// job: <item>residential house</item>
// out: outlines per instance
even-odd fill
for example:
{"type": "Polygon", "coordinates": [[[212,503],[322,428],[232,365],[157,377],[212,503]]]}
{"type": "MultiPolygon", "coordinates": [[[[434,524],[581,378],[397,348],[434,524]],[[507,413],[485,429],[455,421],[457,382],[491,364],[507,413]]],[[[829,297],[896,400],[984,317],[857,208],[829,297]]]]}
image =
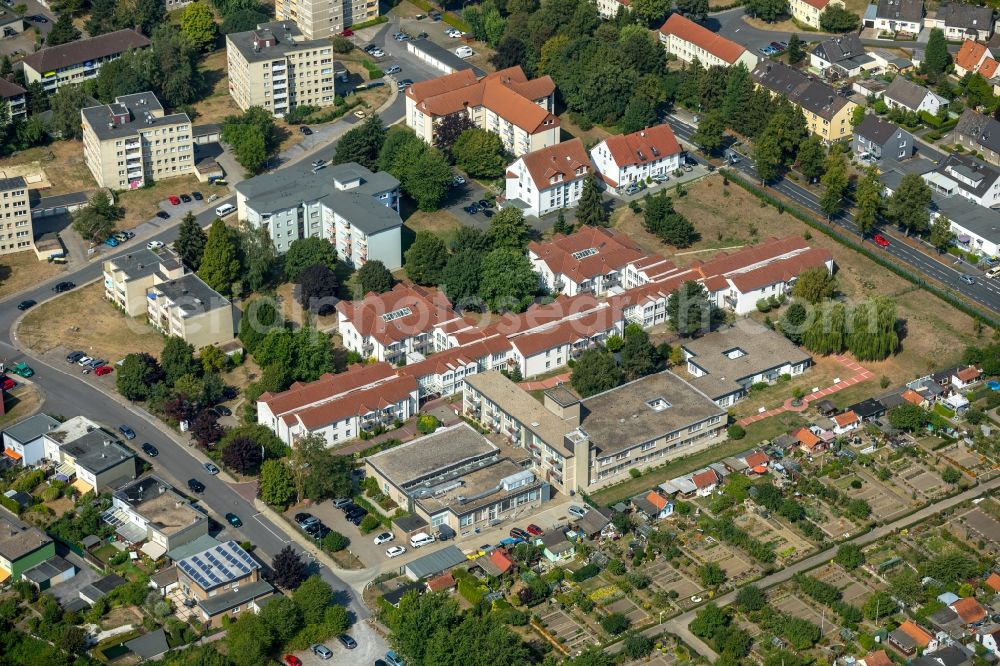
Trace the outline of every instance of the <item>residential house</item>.
{"type": "Polygon", "coordinates": [[[451,572],[442,574],[428,580],[426,584],[427,591],[432,593],[439,592],[448,592],[453,590],[456,588],[457,584],[451,572]]]}
{"type": "MultiPolygon", "coordinates": [[[[854,34],[846,34],[821,41],[809,51],[810,67],[822,73],[825,77],[833,79],[858,77],[862,72],[877,70],[879,66],[874,57],[867,53],[858,35],[854,34]]],[[[803,2],[805,0],[793,0],[803,2]]]]}
{"type": "Polygon", "coordinates": [[[557,562],[571,560],[575,553],[575,546],[569,542],[564,531],[561,529],[555,529],[543,535],[535,542],[542,549],[542,553],[549,562],[557,562]]]}
{"type": "Polygon", "coordinates": [[[22,63],[25,79],[28,84],[39,82],[47,93],[53,93],[61,86],[68,84],[81,84],[86,80],[95,78],[104,63],[118,58],[125,52],[132,49],[142,49],[150,46],[152,42],[136,30],[125,29],[93,37],[75,40],[65,44],[44,48],[23,58],[22,63]]]}
{"type": "Polygon", "coordinates": [[[853,411],[862,422],[878,419],[886,413],[885,406],[873,398],[869,398],[854,404],[847,407],[846,410],[853,411]]]}
{"type": "Polygon", "coordinates": [[[861,421],[853,411],[846,411],[833,417],[834,424],[833,432],[837,435],[844,435],[855,429],[860,428],[861,421]]]}
{"type": "Polygon", "coordinates": [[[13,119],[22,119],[26,117],[27,110],[26,103],[26,91],[23,87],[0,77],[0,99],[7,101],[7,118],[0,118],[0,124],[4,124],[13,119]]]}
{"type": "Polygon", "coordinates": [[[219,345],[233,340],[238,326],[240,311],[233,306],[232,302],[207,285],[197,274],[189,273],[175,279],[162,279],[154,273],[152,286],[147,289],[147,320],[156,329],[165,335],[180,337],[197,349],[213,345],[219,345]]]}
{"type": "Polygon", "coordinates": [[[941,107],[947,107],[948,101],[924,87],[912,82],[902,76],[898,76],[893,79],[882,98],[890,108],[900,108],[917,113],[924,111],[932,115],[936,115],[941,107]]]}
{"type": "Polygon", "coordinates": [[[821,452],[826,449],[826,442],[811,428],[803,427],[791,434],[796,440],[800,449],[806,454],[811,455],[821,452]]]}
{"type": "Polygon", "coordinates": [[[746,466],[745,472],[749,475],[759,475],[767,473],[770,462],[769,456],[761,450],[756,450],[746,455],[741,459],[746,466]]]}
{"type": "Polygon", "coordinates": [[[927,408],[929,405],[927,398],[916,391],[912,389],[908,389],[899,395],[904,401],[912,405],[923,408],[927,408]]]}
{"type": "Polygon", "coordinates": [[[3,431],[2,438],[4,449],[3,454],[25,467],[30,467],[39,463],[45,456],[43,437],[45,433],[58,427],[60,422],[47,414],[38,413],[23,420],[3,431]]]}
{"type": "Polygon", "coordinates": [[[918,649],[931,652],[937,648],[938,642],[930,633],[911,620],[907,619],[896,629],[888,635],[888,644],[906,657],[911,657],[915,655],[918,649]]]}
{"type": "Polygon", "coordinates": [[[978,383],[982,377],[982,371],[974,366],[967,366],[956,371],[951,378],[951,384],[957,390],[965,390],[978,383]]]}
{"type": "Polygon", "coordinates": [[[184,275],[185,269],[180,259],[172,249],[166,247],[156,250],[138,248],[103,262],[103,273],[105,292],[105,298],[124,310],[132,318],[146,315],[148,311],[147,296],[148,291],[155,283],[178,279],[184,275]]]}
{"type": "Polygon", "coordinates": [[[616,135],[606,138],[591,149],[590,154],[597,172],[613,193],[620,193],[631,184],[643,184],[655,176],[668,176],[681,166],[683,151],[670,126],[666,123],[625,135],[616,135]]]}
{"type": "Polygon", "coordinates": [[[910,662],[910,666],[972,666],[974,662],[974,653],[958,643],[954,643],[932,651],[925,651],[923,655],[916,659],[910,662]]]}
{"type": "MultiPolygon", "coordinates": [[[[981,74],[988,81],[996,75],[1000,64],[994,57],[990,49],[984,44],[970,39],[966,39],[954,57],[954,75],[961,80],[966,74],[975,73],[981,74]]],[[[969,4],[970,8],[990,10],[986,7],[980,8],[969,4]]]]}
{"type": "Polygon", "coordinates": [[[813,363],[811,357],[784,337],[749,318],[739,320],[733,325],[684,342],[681,347],[685,357],[687,373],[693,377],[687,381],[714,401],[719,407],[726,408],[745,397],[753,385],[762,383],[773,384],[783,376],[799,376],[813,363]]]}
{"type": "Polygon", "coordinates": [[[851,133],[850,119],[857,104],[839,95],[833,88],[814,80],[797,70],[781,63],[767,60],[759,63],[752,72],[752,79],[756,84],[769,90],[772,94],[784,97],[802,110],[809,130],[825,141],[834,141],[850,137],[851,133]]]}
{"type": "Polygon", "coordinates": [[[596,4],[599,15],[605,19],[614,19],[622,9],[628,10],[630,6],[630,0],[597,0],[596,4]]]}
{"type": "Polygon", "coordinates": [[[698,60],[705,69],[715,66],[729,67],[738,64],[743,64],[748,70],[752,70],[758,62],[758,57],[753,53],[742,46],[700,25],[678,13],[673,13],[659,29],[659,39],[668,53],[689,64],[698,60]]]}
{"type": "Polygon", "coordinates": [[[399,181],[386,171],[373,172],[354,161],[312,170],[311,174],[289,173],[285,169],[257,176],[236,185],[238,218],[254,228],[265,228],[278,253],[283,255],[295,240],[313,237],[321,238],[335,245],[338,257],[359,269],[367,260],[380,260],[390,271],[402,266],[401,243],[401,219],[399,215],[399,181]]]}
{"type": "Polygon", "coordinates": [[[954,601],[948,605],[958,616],[963,624],[967,626],[981,622],[987,618],[988,614],[985,608],[973,597],[966,597],[954,601]]]}
{"type": "Polygon", "coordinates": [[[92,490],[99,492],[109,488],[116,488],[136,477],[136,458],[133,452],[120,444],[115,437],[104,431],[94,422],[84,416],[78,416],[65,421],[58,427],[47,431],[43,436],[44,456],[56,464],[55,479],[67,481],[75,477],[73,484],[82,494],[92,490]]]}
{"type": "Polygon", "coordinates": [[[1000,655],[1000,625],[988,625],[979,629],[976,635],[977,642],[981,643],[988,651],[994,655],[1000,655]]]}
{"type": "Polygon", "coordinates": [[[302,32],[304,37],[309,40],[325,40],[340,34],[353,25],[371,21],[379,16],[379,3],[372,0],[278,0],[275,4],[275,20],[282,23],[294,23],[302,32]]]}
{"type": "Polygon", "coordinates": [[[954,141],[969,151],[976,151],[980,153],[985,161],[995,165],[1000,165],[1000,122],[993,118],[979,113],[972,109],[965,109],[962,114],[951,136],[954,141]]]}
{"type": "Polygon", "coordinates": [[[884,650],[878,650],[869,653],[859,661],[860,666],[894,666],[894,662],[892,660],[884,650]]]}
{"type": "Polygon", "coordinates": [[[995,572],[991,572],[987,578],[986,577],[985,584],[996,594],[1000,594],[1000,575],[995,572]]]}
{"type": "Polygon", "coordinates": [[[863,161],[879,162],[885,156],[898,160],[904,160],[912,156],[915,143],[912,135],[904,129],[873,114],[868,114],[853,130],[852,148],[855,155],[863,161]]]}
{"type": "Polygon", "coordinates": [[[328,38],[306,40],[295,21],[278,21],[258,25],[254,30],[226,34],[227,69],[230,94],[243,111],[255,106],[263,108],[278,118],[298,106],[324,107],[334,105],[335,96],[335,72],[332,47],[328,38]]]}
{"type": "Polygon", "coordinates": [[[636,512],[643,516],[646,520],[653,521],[661,520],[669,517],[673,514],[674,508],[673,502],[668,498],[654,490],[651,490],[646,493],[635,496],[630,500],[632,505],[636,512]]]}
{"type": "Polygon", "coordinates": [[[258,612],[262,601],[273,595],[275,589],[260,577],[261,564],[233,540],[218,544],[176,562],[179,586],[185,598],[194,600],[198,619],[212,627],[221,626],[223,616],[236,617],[241,611],[258,612]]]}
{"type": "Polygon", "coordinates": [[[21,175],[8,178],[0,178],[0,202],[2,206],[0,214],[0,254],[6,254],[28,250],[33,247],[33,229],[30,199],[30,195],[26,180],[21,175]]]}
{"type": "Polygon", "coordinates": [[[588,540],[598,540],[602,539],[611,540],[620,538],[610,520],[612,513],[610,509],[600,507],[598,508],[591,508],[581,517],[576,518],[572,523],[578,533],[588,540]]]}
{"type": "Polygon", "coordinates": [[[927,16],[924,21],[924,26],[930,28],[937,28],[943,31],[946,39],[950,41],[957,41],[963,39],[970,39],[986,41],[992,36],[994,25],[991,7],[954,2],[940,4],[934,17],[927,16]]]}
{"type": "Polygon", "coordinates": [[[492,577],[496,577],[501,576],[509,572],[513,569],[513,561],[504,548],[497,548],[477,560],[476,564],[481,567],[486,574],[492,577]]]}
{"type": "Polygon", "coordinates": [[[905,33],[915,35],[919,34],[923,26],[924,9],[922,0],[878,0],[874,21],[872,26],[881,32],[894,33],[905,33]]]}
{"type": "Polygon", "coordinates": [[[820,19],[821,15],[829,6],[836,6],[844,8],[846,4],[841,0],[789,0],[788,10],[792,18],[808,26],[817,30],[821,30],[820,19]]]}
{"type": "Polygon", "coordinates": [[[56,557],[54,542],[45,532],[19,519],[16,515],[0,506],[0,584],[20,581],[25,572],[42,563],[56,557]]]}
{"type": "Polygon", "coordinates": [[[693,474],[691,479],[697,490],[696,495],[700,497],[705,497],[712,494],[721,482],[721,479],[714,469],[709,468],[693,474]]]}
{"type": "Polygon", "coordinates": [[[580,198],[585,178],[593,172],[587,152],[579,138],[574,138],[569,141],[548,146],[522,155],[507,168],[505,183],[505,205],[521,209],[525,215],[540,217],[552,212],[575,207],[580,198]]]}
{"type": "MultiPolygon", "coordinates": [[[[885,73],[900,73],[912,71],[915,66],[913,61],[896,53],[883,49],[874,49],[869,53],[874,59],[879,70],[885,73]]],[[[869,81],[876,81],[874,78],[869,81]]]]}
{"type": "Polygon", "coordinates": [[[517,157],[560,142],[559,120],[554,114],[554,98],[555,84],[548,75],[529,81],[519,65],[479,77],[469,68],[408,86],[405,91],[406,105],[406,124],[426,142],[433,145],[435,137],[435,126],[443,117],[464,112],[477,127],[497,133],[502,140],[507,151],[517,157]]]}
{"type": "Polygon", "coordinates": [[[953,639],[960,639],[964,636],[965,632],[962,620],[954,610],[948,605],[930,614],[927,618],[929,623],[934,630],[936,636],[943,633],[953,639]]]}
{"type": "Polygon", "coordinates": [[[164,481],[155,476],[148,476],[125,485],[112,494],[112,507],[106,514],[106,520],[115,527],[118,537],[132,545],[145,542],[140,549],[154,561],[168,551],[208,534],[209,520],[204,512],[193,507],[187,500],[164,481]]]}
{"type": "Polygon", "coordinates": [[[978,205],[989,208],[1000,206],[1000,169],[969,155],[950,153],[931,170],[922,176],[931,189],[946,197],[961,196],[978,205]]]}

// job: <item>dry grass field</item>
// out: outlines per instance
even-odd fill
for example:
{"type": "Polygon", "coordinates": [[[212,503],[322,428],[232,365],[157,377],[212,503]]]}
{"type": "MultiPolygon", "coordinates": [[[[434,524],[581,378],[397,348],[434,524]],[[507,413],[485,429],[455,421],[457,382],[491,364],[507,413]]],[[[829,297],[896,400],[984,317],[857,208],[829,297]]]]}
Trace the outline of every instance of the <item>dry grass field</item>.
{"type": "Polygon", "coordinates": [[[65,267],[45,261],[39,261],[34,251],[29,250],[0,257],[0,298],[4,298],[38,284],[65,271],[65,267]]]}

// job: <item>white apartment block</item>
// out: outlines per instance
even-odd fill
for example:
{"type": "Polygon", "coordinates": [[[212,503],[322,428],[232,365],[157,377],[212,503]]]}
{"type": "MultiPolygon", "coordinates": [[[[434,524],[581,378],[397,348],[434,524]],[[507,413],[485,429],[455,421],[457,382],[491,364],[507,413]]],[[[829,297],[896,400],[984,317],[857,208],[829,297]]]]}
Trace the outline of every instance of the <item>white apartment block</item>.
{"type": "Polygon", "coordinates": [[[478,79],[470,68],[408,86],[406,90],[406,124],[426,142],[434,145],[435,125],[441,118],[457,113],[466,113],[476,126],[499,135],[507,151],[518,157],[560,143],[559,119],[554,115],[554,98],[555,84],[548,75],[529,81],[521,68],[516,66],[490,74],[478,79]]]}
{"type": "Polygon", "coordinates": [[[278,253],[284,253],[296,239],[318,236],[334,244],[340,258],[359,269],[367,260],[380,260],[391,270],[402,266],[401,243],[401,219],[399,215],[399,182],[386,171],[374,173],[359,164],[351,162],[316,170],[305,176],[281,170],[244,181],[236,185],[238,218],[253,226],[267,229],[278,253]]]}
{"type": "Polygon", "coordinates": [[[115,189],[138,189],[147,183],[196,173],[194,157],[194,142],[190,118],[184,113],[165,115],[163,108],[153,93],[145,92],[117,97],[113,104],[85,108],[81,110],[85,161],[99,186],[115,189]]]}
{"type": "Polygon", "coordinates": [[[165,247],[155,251],[143,248],[106,260],[103,264],[103,278],[105,290],[105,298],[124,310],[131,317],[145,316],[148,311],[147,292],[155,283],[181,278],[184,274],[184,267],[178,256],[169,248],[165,247]]]}
{"type": "Polygon", "coordinates": [[[758,60],[757,56],[740,45],[717,34],[675,12],[671,15],[659,30],[659,38],[668,53],[689,64],[697,60],[706,68],[717,66],[727,67],[742,63],[750,70],[754,68],[758,60]]]}
{"type": "Polygon", "coordinates": [[[164,335],[181,337],[197,350],[207,346],[218,345],[233,340],[237,328],[239,312],[230,301],[212,289],[194,273],[177,278],[160,281],[159,275],[154,275],[154,284],[147,289],[147,315],[149,323],[164,335]]]}
{"type": "Polygon", "coordinates": [[[378,17],[379,9],[377,0],[276,0],[275,11],[276,20],[294,22],[306,38],[313,40],[328,39],[342,32],[353,25],[366,22],[378,17]]]}
{"type": "Polygon", "coordinates": [[[135,30],[125,29],[87,39],[80,39],[69,43],[42,49],[25,57],[22,61],[26,83],[40,82],[47,93],[53,93],[61,86],[69,84],[79,84],[96,77],[103,63],[117,58],[130,49],[150,47],[151,41],[135,30]]]}
{"type": "Polygon", "coordinates": [[[596,0],[596,4],[599,15],[605,19],[614,19],[622,8],[628,9],[630,5],[630,0],[596,0]]]}
{"type": "Polygon", "coordinates": [[[620,192],[629,185],[636,183],[645,183],[647,179],[657,175],[668,175],[681,166],[683,151],[669,125],[663,124],[626,135],[617,135],[606,138],[590,150],[590,154],[597,172],[613,192],[620,192]]]}
{"type": "Polygon", "coordinates": [[[335,71],[332,47],[328,39],[306,40],[293,22],[275,22],[259,25],[256,30],[226,35],[227,59],[230,94],[241,109],[246,110],[253,106],[260,106],[279,118],[295,107],[306,105],[320,107],[333,105],[335,97],[335,71]]]}
{"type": "Polygon", "coordinates": [[[844,9],[845,5],[842,0],[789,0],[788,6],[789,12],[793,18],[817,30],[820,30],[820,15],[830,6],[838,6],[844,9]]]}
{"type": "Polygon", "coordinates": [[[586,150],[578,137],[574,139],[525,154],[507,168],[505,186],[506,201],[505,206],[515,206],[522,209],[524,214],[539,217],[561,209],[575,207],[580,198],[584,180],[591,173],[592,169],[586,150]]]}
{"type": "Polygon", "coordinates": [[[6,254],[31,249],[33,245],[33,231],[28,188],[25,179],[19,175],[15,177],[0,179],[0,254],[6,254]]]}

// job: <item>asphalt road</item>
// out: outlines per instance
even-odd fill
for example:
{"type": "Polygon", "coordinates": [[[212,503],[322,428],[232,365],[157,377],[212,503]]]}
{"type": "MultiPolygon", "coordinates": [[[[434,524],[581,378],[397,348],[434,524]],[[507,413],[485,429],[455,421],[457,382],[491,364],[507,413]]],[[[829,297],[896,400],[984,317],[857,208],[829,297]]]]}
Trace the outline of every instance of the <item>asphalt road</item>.
{"type": "MultiPolygon", "coordinates": [[[[939,262],[920,251],[902,242],[890,239],[890,246],[883,248],[871,243],[873,251],[886,253],[898,263],[941,284],[948,290],[954,292],[989,317],[995,319],[1000,311],[1000,286],[994,281],[983,278],[977,279],[975,284],[969,285],[960,280],[958,276],[971,269],[965,264],[960,265],[961,270],[939,262]]],[[[802,207],[814,213],[821,219],[825,217],[819,206],[818,199],[812,192],[786,178],[769,184],[769,188],[793,200],[802,207]]],[[[850,213],[846,212],[832,219],[831,224],[838,227],[861,240],[861,236],[850,213]]],[[[741,152],[741,161],[730,167],[746,176],[753,182],[759,182],[753,161],[749,156],[741,152]]],[[[673,116],[668,116],[666,120],[674,130],[678,137],[690,143],[694,127],[673,116]]],[[[933,156],[934,152],[923,147],[924,153],[933,156]]],[[[696,160],[703,161],[701,157],[692,153],[696,160]]]]}

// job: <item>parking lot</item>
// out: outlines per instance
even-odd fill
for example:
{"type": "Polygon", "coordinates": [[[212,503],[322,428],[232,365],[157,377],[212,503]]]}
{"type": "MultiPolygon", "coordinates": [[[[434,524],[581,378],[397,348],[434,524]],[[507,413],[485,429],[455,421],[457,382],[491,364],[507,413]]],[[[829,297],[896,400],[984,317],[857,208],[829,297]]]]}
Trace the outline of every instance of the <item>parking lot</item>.
{"type": "Polygon", "coordinates": [[[377,659],[383,658],[389,647],[385,639],[366,620],[349,628],[347,632],[357,643],[357,647],[352,650],[345,648],[337,639],[332,637],[323,643],[334,655],[325,661],[308,649],[293,653],[302,660],[304,666],[354,666],[360,664],[371,664],[377,659]]]}
{"type": "Polygon", "coordinates": [[[958,517],[964,524],[974,532],[983,538],[996,543],[1000,543],[1000,522],[978,507],[958,517]]]}

